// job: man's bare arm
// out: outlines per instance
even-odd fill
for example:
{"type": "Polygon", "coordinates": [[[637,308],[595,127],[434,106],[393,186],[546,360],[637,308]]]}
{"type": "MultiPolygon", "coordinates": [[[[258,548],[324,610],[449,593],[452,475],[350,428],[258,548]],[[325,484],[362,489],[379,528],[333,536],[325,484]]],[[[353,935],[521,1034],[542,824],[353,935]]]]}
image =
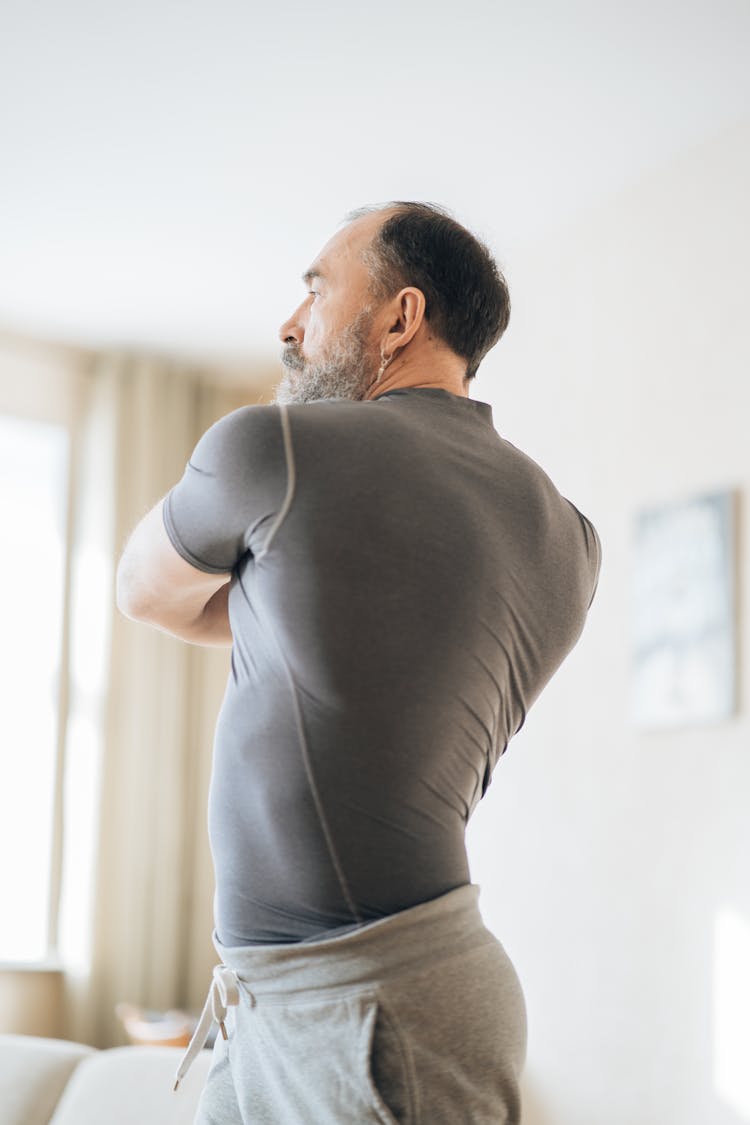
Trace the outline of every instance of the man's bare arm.
{"type": "Polygon", "coordinates": [[[148,615],[139,615],[125,614],[132,619],[150,625],[164,632],[194,644],[212,647],[231,647],[233,641],[228,612],[229,581],[212,595],[196,619],[187,622],[178,618],[170,619],[168,615],[160,613],[158,619],[150,619],[148,615]]]}
{"type": "Polygon", "coordinates": [[[123,614],[132,620],[148,624],[195,644],[226,647],[232,644],[228,612],[228,595],[232,572],[211,574],[195,568],[179,555],[167,536],[162,519],[162,500],[139,523],[132,533],[120,559],[117,570],[117,606],[123,614]]]}

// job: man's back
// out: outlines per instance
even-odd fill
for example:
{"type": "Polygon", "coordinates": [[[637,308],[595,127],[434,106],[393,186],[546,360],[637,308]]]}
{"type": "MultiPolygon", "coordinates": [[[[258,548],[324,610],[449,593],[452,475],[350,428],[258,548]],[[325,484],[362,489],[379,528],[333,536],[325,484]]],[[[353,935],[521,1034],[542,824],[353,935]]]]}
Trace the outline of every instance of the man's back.
{"type": "Polygon", "coordinates": [[[490,405],[436,388],[403,386],[368,401],[327,399],[301,404],[244,407],[219,421],[199,442],[183,477],[164,502],[165,524],[175,548],[201,570],[234,570],[228,606],[233,635],[232,669],[216,730],[209,824],[217,878],[216,928],[224,945],[296,941],[372,920],[438,896],[469,881],[463,831],[496,763],[530,707],[579,637],[598,581],[601,547],[593,527],[557,489],[539,466],[494,431],[490,405]]]}

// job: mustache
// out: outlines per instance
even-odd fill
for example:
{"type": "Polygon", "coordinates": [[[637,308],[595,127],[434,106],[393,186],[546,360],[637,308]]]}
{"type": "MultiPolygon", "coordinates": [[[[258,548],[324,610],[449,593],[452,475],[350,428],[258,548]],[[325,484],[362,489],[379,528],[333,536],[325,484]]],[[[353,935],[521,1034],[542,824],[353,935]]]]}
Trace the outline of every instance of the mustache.
{"type": "Polygon", "coordinates": [[[301,370],[304,366],[305,361],[295,345],[286,345],[282,350],[280,354],[281,363],[286,367],[297,370],[301,370]]]}

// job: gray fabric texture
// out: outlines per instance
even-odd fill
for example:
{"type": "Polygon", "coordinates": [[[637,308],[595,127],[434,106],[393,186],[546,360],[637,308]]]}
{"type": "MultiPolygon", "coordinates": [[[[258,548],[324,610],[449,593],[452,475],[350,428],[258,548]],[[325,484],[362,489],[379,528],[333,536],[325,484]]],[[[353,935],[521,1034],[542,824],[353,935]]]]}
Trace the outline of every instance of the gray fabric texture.
{"type": "Polygon", "coordinates": [[[389,391],[370,401],[327,399],[302,404],[245,406],[223,417],[202,436],[164,505],[165,528],[179,554],[203,571],[231,573],[229,612],[233,638],[231,670],[216,728],[209,808],[209,831],[216,875],[216,932],[226,947],[300,941],[355,928],[438,897],[470,880],[464,836],[468,819],[490,783],[494,767],[539,694],[577,642],[598,583],[602,547],[593,525],[556,487],[542,467],[495,431],[490,405],[437,388],[413,387],[389,391]]]}
{"type": "Polygon", "coordinates": [[[223,963],[235,969],[240,983],[240,1004],[229,1008],[226,1020],[227,1040],[217,1035],[208,1077],[194,1125],[518,1125],[521,1119],[519,1081],[526,1055],[527,1029],[524,997],[514,968],[498,939],[485,926],[478,906],[479,886],[467,884],[433,900],[366,925],[355,932],[314,942],[226,948],[213,936],[223,963]]]}

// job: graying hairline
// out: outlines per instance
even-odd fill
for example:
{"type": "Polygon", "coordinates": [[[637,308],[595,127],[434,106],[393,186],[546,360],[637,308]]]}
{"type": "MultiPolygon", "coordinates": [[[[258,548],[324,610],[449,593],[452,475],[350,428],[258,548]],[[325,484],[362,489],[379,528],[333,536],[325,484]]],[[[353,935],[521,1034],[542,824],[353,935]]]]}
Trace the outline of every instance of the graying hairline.
{"type": "Polygon", "coordinates": [[[408,208],[413,206],[426,208],[435,214],[458,222],[456,216],[447,208],[442,205],[427,201],[419,200],[412,200],[400,201],[393,200],[382,203],[362,206],[347,213],[341,222],[350,222],[367,215],[382,211],[405,212],[408,208]]]}

